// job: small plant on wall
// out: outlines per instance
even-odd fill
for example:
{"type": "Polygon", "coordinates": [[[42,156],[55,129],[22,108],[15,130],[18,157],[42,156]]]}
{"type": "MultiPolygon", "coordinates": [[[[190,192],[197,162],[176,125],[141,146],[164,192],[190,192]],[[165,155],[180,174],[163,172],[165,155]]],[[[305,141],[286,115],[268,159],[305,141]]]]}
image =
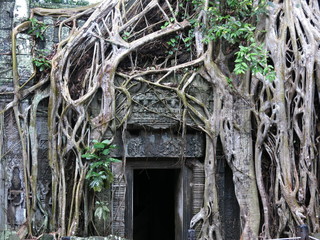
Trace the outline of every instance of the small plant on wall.
{"type": "MultiPolygon", "coordinates": [[[[89,168],[85,178],[89,181],[89,187],[95,192],[100,192],[104,189],[108,189],[113,180],[113,174],[111,170],[110,164],[117,162],[122,162],[121,161],[110,156],[111,149],[117,148],[116,146],[111,144],[110,140],[104,140],[100,142],[96,140],[93,140],[93,145],[91,148],[87,149],[87,153],[83,154],[82,157],[90,161],[89,168]]],[[[101,220],[102,218],[105,222],[108,218],[110,211],[108,207],[108,203],[103,201],[95,201],[96,208],[94,214],[94,216],[101,220]]]]}
{"type": "Polygon", "coordinates": [[[100,142],[96,140],[93,140],[93,147],[86,153],[81,156],[86,159],[92,161],[89,165],[89,169],[87,173],[86,178],[89,182],[89,187],[96,192],[101,192],[102,189],[109,188],[110,184],[113,180],[113,175],[110,166],[111,163],[117,162],[121,162],[120,160],[110,157],[110,150],[116,148],[116,146],[111,144],[110,140],[104,140],[100,142]]]}
{"type": "Polygon", "coordinates": [[[36,50],[36,52],[35,56],[32,61],[36,68],[41,72],[48,72],[51,68],[51,62],[50,57],[47,53],[48,51],[44,49],[39,49],[41,50],[36,50]]]}
{"type": "Polygon", "coordinates": [[[28,30],[28,34],[29,34],[33,36],[37,39],[44,40],[44,35],[43,35],[46,30],[48,26],[44,23],[40,21],[39,21],[35,18],[30,18],[29,20],[31,23],[31,25],[29,29],[28,30]]]}

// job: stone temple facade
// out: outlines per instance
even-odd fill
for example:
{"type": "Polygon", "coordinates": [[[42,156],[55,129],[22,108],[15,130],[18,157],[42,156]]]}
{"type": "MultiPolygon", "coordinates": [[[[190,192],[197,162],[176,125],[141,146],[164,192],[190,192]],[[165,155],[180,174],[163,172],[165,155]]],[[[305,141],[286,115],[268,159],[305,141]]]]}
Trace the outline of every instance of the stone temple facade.
{"type": "MultiPolygon", "coordinates": [[[[111,230],[113,234],[135,240],[159,239],[174,240],[183,240],[188,239],[188,231],[191,218],[202,207],[205,176],[203,166],[205,151],[205,138],[203,133],[189,129],[186,138],[182,139],[178,131],[178,126],[176,121],[161,115],[169,110],[156,101],[160,97],[145,86],[141,85],[136,88],[135,102],[140,104],[133,106],[132,114],[129,120],[126,135],[126,143],[122,143],[121,132],[115,139],[115,144],[120,147],[112,154],[120,159],[125,151],[127,159],[126,173],[122,172],[121,166],[114,164],[113,169],[115,179],[106,197],[111,203],[111,230]],[[184,160],[180,159],[183,152],[184,160]],[[153,110],[145,112],[146,108],[153,110]]],[[[27,220],[27,212],[25,206],[25,199],[33,196],[25,196],[25,174],[23,168],[22,154],[21,145],[19,141],[19,134],[12,111],[8,111],[0,116],[0,239],[14,239],[13,232],[19,230],[27,220]]],[[[73,2],[53,3],[22,0],[0,0],[0,110],[13,99],[12,78],[11,37],[12,29],[18,24],[28,19],[30,8],[37,6],[47,7],[72,6],[73,2]]],[[[38,159],[39,165],[37,197],[39,206],[35,213],[36,221],[36,231],[41,232],[44,222],[48,221],[49,214],[51,207],[51,170],[47,159],[48,138],[46,108],[43,106],[43,111],[38,113],[37,127],[38,133],[37,141],[39,146],[38,159]]],[[[217,173],[222,221],[225,227],[225,239],[239,239],[239,209],[235,197],[231,171],[226,165],[221,153],[217,173]]],[[[19,33],[17,37],[17,48],[18,68],[21,82],[27,81],[33,71],[32,56],[33,42],[31,36],[25,33],[19,33]]],[[[40,44],[43,49],[52,49],[57,42],[56,30],[52,23],[57,20],[49,16],[41,19],[49,26],[40,44]]],[[[170,113],[179,115],[180,105],[175,96],[171,96],[167,103],[170,113]]],[[[199,80],[199,85],[209,93],[209,87],[199,80]]],[[[170,96],[170,92],[163,92],[164,96],[170,96]]],[[[63,34],[68,35],[67,27],[63,34]]],[[[103,226],[96,225],[101,228],[103,233],[103,226]]]]}

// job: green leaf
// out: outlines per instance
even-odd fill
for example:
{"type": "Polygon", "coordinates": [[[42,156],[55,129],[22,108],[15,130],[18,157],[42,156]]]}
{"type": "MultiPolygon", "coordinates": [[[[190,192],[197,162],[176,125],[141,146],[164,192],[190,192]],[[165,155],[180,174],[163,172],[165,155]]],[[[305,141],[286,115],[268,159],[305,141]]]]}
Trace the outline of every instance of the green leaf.
{"type": "Polygon", "coordinates": [[[103,209],[101,207],[97,207],[97,209],[96,209],[94,214],[95,216],[96,217],[101,220],[103,215],[103,209]]]}
{"type": "Polygon", "coordinates": [[[98,168],[104,164],[104,162],[102,161],[96,161],[98,162],[94,162],[90,164],[90,168],[93,169],[98,168]]]}
{"type": "MultiPolygon", "coordinates": [[[[99,177],[103,180],[109,179],[108,178],[108,176],[106,175],[102,175],[99,177]]],[[[103,174],[105,173],[100,173],[103,174]]]]}
{"type": "Polygon", "coordinates": [[[93,171],[88,171],[87,176],[86,174],[86,179],[88,179],[89,181],[89,179],[97,176],[99,174],[93,171]]]}
{"type": "Polygon", "coordinates": [[[89,185],[93,190],[94,188],[94,191],[100,192],[102,189],[103,183],[102,179],[98,178],[96,178],[92,180],[89,185]]]}
{"type": "Polygon", "coordinates": [[[102,208],[105,212],[109,212],[110,211],[108,207],[105,205],[103,205],[102,208]]]}
{"type": "Polygon", "coordinates": [[[102,188],[101,186],[96,186],[92,188],[94,189],[93,190],[96,192],[101,192],[102,188]]]}
{"type": "Polygon", "coordinates": [[[116,149],[118,147],[115,145],[111,145],[107,147],[110,149],[116,149]]]}
{"type": "Polygon", "coordinates": [[[182,40],[185,42],[185,43],[191,41],[192,38],[191,37],[187,37],[182,40]]]}
{"type": "Polygon", "coordinates": [[[95,216],[96,217],[101,220],[103,219],[105,222],[108,218],[108,214],[110,211],[106,204],[100,203],[96,209],[94,214],[95,216]]]}
{"type": "Polygon", "coordinates": [[[105,144],[98,142],[99,143],[96,143],[92,146],[96,149],[104,149],[105,148],[105,144]]]}
{"type": "Polygon", "coordinates": [[[110,153],[110,149],[104,149],[102,152],[103,155],[109,155],[110,153]]]}
{"type": "Polygon", "coordinates": [[[113,175],[110,168],[110,162],[121,162],[120,160],[113,158],[109,158],[110,150],[116,148],[116,146],[111,144],[110,140],[106,139],[101,142],[94,140],[92,141],[93,145],[91,148],[87,148],[87,151],[96,152],[94,153],[87,153],[82,155],[83,158],[95,160],[90,163],[88,171],[85,178],[89,181],[89,187],[93,189],[94,191],[99,192],[104,188],[109,188],[110,184],[113,180],[113,175]]]}
{"type": "Polygon", "coordinates": [[[111,144],[111,141],[107,139],[103,140],[101,143],[108,145],[111,144]]]}
{"type": "Polygon", "coordinates": [[[121,160],[113,158],[109,158],[107,159],[111,162],[121,162],[121,160]]]}
{"type": "Polygon", "coordinates": [[[244,68],[248,69],[248,65],[244,62],[241,62],[241,64],[244,68]]]}
{"type": "Polygon", "coordinates": [[[108,172],[109,170],[109,166],[110,162],[108,161],[103,162],[103,165],[102,165],[104,169],[104,170],[108,172]]]}
{"type": "Polygon", "coordinates": [[[88,160],[93,159],[98,159],[99,157],[97,155],[89,153],[85,154],[82,154],[81,157],[83,158],[90,159],[88,160]]]}
{"type": "Polygon", "coordinates": [[[162,29],[166,28],[169,24],[169,22],[165,22],[163,26],[161,26],[161,30],[162,29]]]}

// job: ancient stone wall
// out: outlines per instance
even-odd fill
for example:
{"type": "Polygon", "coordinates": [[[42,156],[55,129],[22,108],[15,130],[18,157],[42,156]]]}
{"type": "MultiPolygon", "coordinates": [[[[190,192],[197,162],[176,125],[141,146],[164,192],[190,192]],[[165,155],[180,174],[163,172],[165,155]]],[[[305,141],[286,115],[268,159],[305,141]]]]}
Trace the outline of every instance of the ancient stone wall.
{"type": "MultiPolygon", "coordinates": [[[[21,225],[26,221],[26,216],[24,187],[24,174],[22,164],[21,148],[19,135],[13,111],[9,111],[0,116],[0,134],[1,138],[0,143],[0,150],[1,154],[0,176],[1,181],[0,188],[0,202],[1,206],[0,213],[0,230],[15,229],[21,225]]],[[[11,43],[11,32],[13,27],[19,22],[26,18],[28,11],[26,2],[14,1],[1,1],[0,4],[0,90],[0,109],[3,109],[5,105],[13,99],[12,68],[11,43]],[[4,92],[9,92],[9,94],[4,94],[4,92]]],[[[23,34],[19,34],[17,41],[18,46],[17,53],[17,57],[20,63],[18,67],[21,83],[25,82],[33,71],[31,55],[31,47],[30,36],[23,34]]]]}
{"type": "MultiPolygon", "coordinates": [[[[37,119],[36,123],[38,151],[37,156],[39,165],[38,170],[38,183],[37,196],[25,196],[24,178],[26,177],[23,168],[21,143],[14,113],[11,109],[4,114],[0,114],[0,219],[0,239],[13,239],[10,230],[16,230],[27,221],[25,201],[26,197],[36,197],[38,202],[38,207],[35,213],[36,222],[35,227],[35,232],[39,232],[48,227],[48,220],[50,213],[50,200],[51,171],[48,163],[47,154],[48,142],[47,129],[47,108],[41,108],[37,113],[37,119]]],[[[11,36],[13,28],[29,18],[30,8],[35,6],[52,7],[69,7],[75,5],[76,1],[55,3],[54,1],[31,1],[30,6],[28,0],[0,0],[0,110],[2,111],[8,103],[12,102],[13,96],[12,49],[11,36]]],[[[58,42],[57,33],[54,23],[55,19],[51,17],[47,17],[41,20],[48,26],[44,34],[44,39],[35,43],[34,38],[25,32],[17,34],[17,54],[18,72],[21,85],[27,82],[34,71],[32,62],[33,56],[32,50],[37,43],[37,49],[53,49],[54,44],[58,42]]],[[[22,109],[26,108],[31,99],[27,98],[22,105],[22,109]]],[[[68,29],[64,28],[63,33],[65,38],[68,33],[68,29]]],[[[83,0],[80,4],[86,4],[83,0]]]]}

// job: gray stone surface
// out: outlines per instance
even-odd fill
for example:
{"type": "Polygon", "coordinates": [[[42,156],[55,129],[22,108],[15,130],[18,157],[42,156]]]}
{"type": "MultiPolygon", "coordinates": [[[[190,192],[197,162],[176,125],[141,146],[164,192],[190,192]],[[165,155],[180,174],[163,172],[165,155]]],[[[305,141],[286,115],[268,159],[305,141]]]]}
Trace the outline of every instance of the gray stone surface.
{"type": "Polygon", "coordinates": [[[21,225],[25,222],[26,218],[24,186],[23,168],[21,158],[22,160],[22,154],[18,131],[14,119],[14,115],[11,110],[5,117],[4,139],[6,140],[4,146],[4,152],[6,152],[5,158],[3,159],[6,172],[6,177],[5,186],[8,190],[7,191],[7,212],[6,210],[7,221],[10,226],[17,226],[21,225]]]}
{"type": "Polygon", "coordinates": [[[33,72],[33,68],[32,59],[33,59],[31,55],[17,55],[18,67],[18,72],[21,80],[22,79],[27,79],[31,76],[33,72]]]}
{"type": "Polygon", "coordinates": [[[14,231],[6,230],[2,230],[4,231],[0,231],[0,239],[3,240],[20,240],[16,232],[14,231]]]}
{"type": "MultiPolygon", "coordinates": [[[[36,125],[38,136],[38,159],[39,163],[38,170],[38,179],[37,183],[38,187],[37,192],[37,197],[39,201],[39,205],[41,205],[41,209],[37,207],[35,218],[35,231],[40,232],[46,231],[50,230],[48,225],[51,208],[50,201],[51,195],[50,197],[51,174],[51,168],[49,167],[49,163],[47,155],[48,145],[47,118],[46,114],[41,114],[37,113],[37,121],[36,125]]],[[[44,108],[39,111],[45,111],[44,108]]]]}
{"type": "Polygon", "coordinates": [[[16,26],[25,21],[29,18],[29,0],[15,0],[15,2],[13,10],[13,25],[16,26]]]}
{"type": "MultiPolygon", "coordinates": [[[[2,55],[9,54],[7,55],[11,54],[11,30],[5,29],[0,29],[0,54],[2,55]]],[[[0,18],[1,20],[1,16],[0,18]]]]}
{"type": "Polygon", "coordinates": [[[0,85],[2,81],[3,81],[7,82],[6,79],[12,79],[12,59],[10,55],[0,55],[0,85]]]}
{"type": "Polygon", "coordinates": [[[13,13],[14,1],[0,1],[0,11],[1,15],[0,20],[0,29],[4,29],[11,30],[12,28],[12,21],[13,13]]]}
{"type": "Polygon", "coordinates": [[[70,31],[71,30],[67,27],[62,27],[61,36],[61,40],[60,38],[61,41],[67,39],[69,35],[70,31]]]}
{"type": "Polygon", "coordinates": [[[31,55],[32,53],[32,49],[33,41],[32,36],[29,35],[24,33],[20,33],[18,34],[17,35],[17,54],[20,55],[31,55]]]}
{"type": "MultiPolygon", "coordinates": [[[[187,133],[184,140],[179,134],[167,130],[155,131],[147,131],[140,129],[128,129],[126,136],[126,151],[127,157],[171,157],[178,158],[182,156],[187,157],[204,157],[204,148],[205,142],[202,134],[198,132],[187,133]],[[183,148],[183,142],[185,142],[185,146],[183,148]]],[[[115,138],[114,143],[117,147],[113,153],[113,157],[122,157],[124,152],[124,148],[122,142],[121,136],[120,135],[115,138]]]]}
{"type": "MultiPolygon", "coordinates": [[[[13,13],[14,1],[0,1],[0,93],[7,91],[12,91],[12,80],[11,47],[11,37],[12,23],[13,13]]],[[[0,98],[5,100],[8,96],[1,95],[0,98]]]]}
{"type": "Polygon", "coordinates": [[[55,42],[54,44],[54,40],[55,30],[54,21],[52,17],[48,17],[43,20],[47,27],[45,32],[44,33],[45,42],[44,45],[44,49],[48,49],[49,51],[48,55],[49,54],[51,49],[53,49],[55,42]]]}

